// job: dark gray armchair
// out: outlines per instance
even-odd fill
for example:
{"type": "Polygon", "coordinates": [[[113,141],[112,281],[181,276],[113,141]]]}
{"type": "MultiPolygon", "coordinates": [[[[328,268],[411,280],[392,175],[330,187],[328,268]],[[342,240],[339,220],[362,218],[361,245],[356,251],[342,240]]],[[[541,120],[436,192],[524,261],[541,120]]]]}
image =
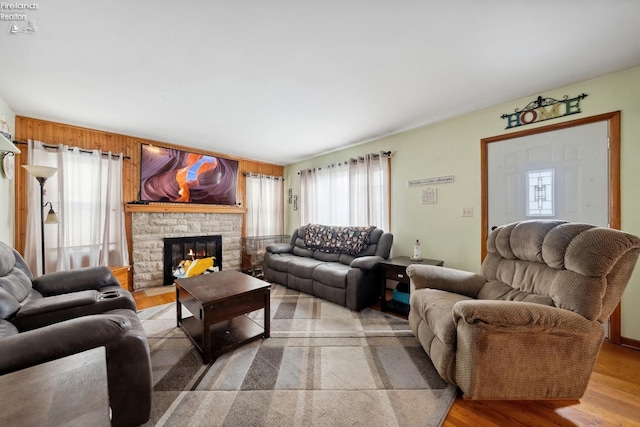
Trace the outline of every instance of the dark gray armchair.
{"type": "Polygon", "coordinates": [[[150,355],[145,333],[135,310],[135,303],[130,293],[120,287],[108,268],[100,267],[46,274],[34,280],[20,253],[0,241],[0,375],[8,373],[98,347],[104,346],[106,350],[109,398],[112,411],[112,426],[136,426],[148,421],[151,408],[152,380],[150,355]]]}
{"type": "Polygon", "coordinates": [[[14,249],[0,241],[0,318],[9,320],[21,331],[42,327],[53,323],[86,315],[103,313],[115,309],[128,309],[136,311],[135,302],[130,292],[122,288],[108,267],[92,267],[75,270],[49,273],[34,279],[31,272],[21,255],[14,249]]]}

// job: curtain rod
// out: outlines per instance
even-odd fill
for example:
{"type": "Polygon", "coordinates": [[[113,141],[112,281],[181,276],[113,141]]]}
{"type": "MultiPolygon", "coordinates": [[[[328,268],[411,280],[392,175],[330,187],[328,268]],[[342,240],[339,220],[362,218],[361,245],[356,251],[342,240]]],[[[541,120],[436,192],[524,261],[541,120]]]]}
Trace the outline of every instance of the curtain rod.
{"type": "MultiPolygon", "coordinates": [[[[394,154],[390,151],[381,151],[378,153],[371,153],[372,158],[373,157],[379,157],[381,156],[391,158],[394,154]]],[[[352,163],[356,163],[360,160],[364,160],[364,156],[359,156],[357,157],[348,159],[348,160],[341,162],[337,163],[338,166],[342,165],[343,163],[346,164],[350,162],[352,163]]],[[[337,164],[336,163],[328,165],[323,167],[333,167],[337,164]]],[[[320,170],[323,168],[321,167],[314,167],[313,170],[320,170]]],[[[298,175],[302,174],[298,171],[298,175]]],[[[310,171],[313,169],[306,169],[310,171]]]]}
{"type": "MultiPolygon", "coordinates": [[[[43,142],[43,147],[50,149],[54,149],[58,150],[59,148],[58,146],[45,144],[43,142]]],[[[18,141],[14,140],[13,143],[16,144],[24,145],[28,145],[28,143],[26,142],[18,141]]],[[[78,150],[82,153],[92,153],[92,151],[90,150],[80,149],[78,150]]],[[[117,158],[121,157],[117,154],[111,154],[111,157],[117,158]]],[[[123,159],[129,160],[132,157],[127,156],[123,156],[123,159]]],[[[102,156],[109,156],[109,154],[107,153],[101,153],[102,156]]],[[[70,151],[74,150],[71,148],[69,148],[69,152],[70,151]]]]}
{"type": "Polygon", "coordinates": [[[270,179],[282,180],[283,181],[285,180],[284,177],[268,175],[263,174],[259,174],[251,172],[242,172],[243,176],[248,177],[264,177],[270,179]]]}

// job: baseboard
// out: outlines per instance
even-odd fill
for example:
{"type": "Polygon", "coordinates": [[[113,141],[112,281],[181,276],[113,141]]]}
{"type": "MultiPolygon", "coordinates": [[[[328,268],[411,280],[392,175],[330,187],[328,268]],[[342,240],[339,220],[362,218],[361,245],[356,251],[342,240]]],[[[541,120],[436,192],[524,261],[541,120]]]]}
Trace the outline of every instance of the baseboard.
{"type": "Polygon", "coordinates": [[[621,340],[621,345],[627,347],[634,348],[632,349],[640,350],[640,341],[638,340],[622,337],[621,340]]]}

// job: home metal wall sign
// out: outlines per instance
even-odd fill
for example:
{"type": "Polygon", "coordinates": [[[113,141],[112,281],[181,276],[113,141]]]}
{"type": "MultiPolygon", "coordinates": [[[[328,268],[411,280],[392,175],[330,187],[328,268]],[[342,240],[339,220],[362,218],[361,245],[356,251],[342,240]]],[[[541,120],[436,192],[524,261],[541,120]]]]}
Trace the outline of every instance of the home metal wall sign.
{"type": "Polygon", "coordinates": [[[540,96],[521,110],[516,108],[514,113],[508,114],[504,114],[500,117],[507,120],[507,125],[505,129],[509,129],[521,126],[556,118],[564,117],[569,115],[581,113],[580,105],[580,101],[588,96],[584,93],[576,97],[569,99],[566,94],[561,101],[553,98],[543,98],[540,96]]]}

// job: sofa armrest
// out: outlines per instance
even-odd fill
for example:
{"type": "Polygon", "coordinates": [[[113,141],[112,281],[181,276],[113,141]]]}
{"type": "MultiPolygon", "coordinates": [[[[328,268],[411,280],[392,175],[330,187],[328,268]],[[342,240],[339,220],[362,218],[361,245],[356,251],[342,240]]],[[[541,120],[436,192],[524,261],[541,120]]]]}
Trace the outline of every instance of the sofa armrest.
{"type": "Polygon", "coordinates": [[[584,394],[604,337],[604,330],[599,322],[591,321],[571,311],[539,304],[513,301],[477,300],[458,301],[452,309],[456,332],[456,355],[455,382],[462,391],[465,398],[478,399],[507,399],[520,400],[543,399],[579,399],[584,394]]]}
{"type": "Polygon", "coordinates": [[[0,374],[4,374],[101,346],[104,346],[123,337],[131,328],[131,322],[125,316],[111,315],[94,315],[74,319],[58,323],[45,327],[13,335],[0,340],[1,351],[0,352],[0,374]]]}
{"type": "Polygon", "coordinates": [[[456,303],[453,307],[453,314],[455,322],[462,321],[470,325],[475,325],[485,328],[499,329],[504,332],[511,330],[519,332],[526,331],[533,333],[554,330],[565,330],[573,334],[588,333],[592,332],[593,322],[574,312],[559,308],[532,303],[515,301],[481,300],[468,300],[456,303]]]}
{"type": "Polygon", "coordinates": [[[289,244],[274,244],[266,247],[266,249],[268,252],[276,254],[281,253],[291,253],[293,250],[293,246],[289,244]]]}
{"type": "Polygon", "coordinates": [[[109,286],[120,286],[119,282],[113,275],[111,271],[108,267],[101,266],[99,267],[89,267],[73,270],[54,272],[45,274],[37,278],[33,282],[33,287],[44,296],[49,296],[86,290],[97,290],[109,286]]]}
{"type": "Polygon", "coordinates": [[[426,288],[437,289],[463,295],[472,298],[476,298],[481,288],[486,283],[486,279],[482,276],[474,273],[438,266],[411,264],[407,269],[407,273],[411,280],[412,290],[417,289],[426,288]]]}
{"type": "Polygon", "coordinates": [[[363,256],[355,258],[351,263],[349,267],[355,268],[359,268],[365,270],[372,270],[377,268],[378,264],[385,259],[380,256],[363,256]]]}
{"type": "Polygon", "coordinates": [[[81,291],[68,294],[55,295],[50,297],[42,298],[37,298],[31,299],[25,302],[16,314],[16,318],[28,317],[67,309],[96,303],[98,292],[94,290],[87,291],[81,291]]]}

